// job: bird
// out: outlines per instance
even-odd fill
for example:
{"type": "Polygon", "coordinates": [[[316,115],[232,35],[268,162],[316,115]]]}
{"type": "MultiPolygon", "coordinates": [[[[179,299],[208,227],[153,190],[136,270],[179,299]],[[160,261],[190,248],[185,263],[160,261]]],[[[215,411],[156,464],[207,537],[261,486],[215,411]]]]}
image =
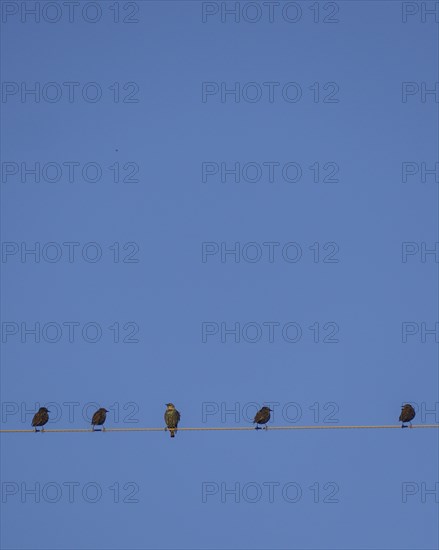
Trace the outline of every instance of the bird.
{"type": "MultiPolygon", "coordinates": [[[[103,425],[106,420],[106,413],[109,411],[104,408],[99,408],[93,415],[91,425],[92,423],[92,430],[95,431],[95,425],[99,425],[99,426],[103,425]]],[[[103,426],[102,431],[105,431],[105,428],[103,426]]]]}
{"type": "Polygon", "coordinates": [[[166,406],[167,408],[164,414],[165,424],[166,422],[167,427],[170,431],[170,436],[171,438],[175,437],[175,432],[177,431],[177,427],[181,416],[179,412],[175,407],[173,403],[167,403],[166,406]]]}
{"type": "Polygon", "coordinates": [[[401,413],[399,417],[399,421],[403,422],[401,427],[404,428],[408,426],[403,425],[408,422],[410,423],[410,429],[412,426],[411,421],[412,421],[416,414],[414,408],[409,404],[405,404],[402,408],[401,413]]]}
{"type": "Polygon", "coordinates": [[[45,425],[48,421],[49,417],[48,413],[51,412],[45,407],[40,407],[38,411],[34,416],[32,422],[32,427],[34,427],[36,432],[40,431],[44,431],[44,428],[40,429],[42,430],[37,430],[37,427],[41,427],[45,425]]]}
{"type": "MultiPolygon", "coordinates": [[[[272,410],[268,407],[264,406],[257,412],[254,418],[253,423],[256,423],[257,425],[255,429],[261,429],[258,424],[266,424],[270,419],[270,412],[272,412],[272,410]]],[[[267,429],[266,425],[264,429],[267,429]]]]}

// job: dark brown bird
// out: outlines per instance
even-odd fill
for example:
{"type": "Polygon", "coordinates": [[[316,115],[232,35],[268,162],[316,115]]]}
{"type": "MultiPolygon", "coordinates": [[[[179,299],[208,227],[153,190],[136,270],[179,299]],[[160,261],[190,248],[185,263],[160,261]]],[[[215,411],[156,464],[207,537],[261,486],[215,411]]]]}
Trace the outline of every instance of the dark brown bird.
{"type": "MultiPolygon", "coordinates": [[[[257,412],[254,418],[253,423],[256,423],[257,425],[255,429],[261,429],[258,424],[266,424],[270,419],[270,412],[272,412],[272,410],[268,407],[264,406],[257,412]]],[[[267,426],[265,426],[265,429],[267,429],[267,426]]]]}
{"type": "Polygon", "coordinates": [[[181,416],[179,412],[171,402],[165,405],[167,408],[164,414],[165,423],[170,432],[170,436],[171,438],[175,437],[175,433],[177,430],[178,425],[181,416]]]}
{"type": "MultiPolygon", "coordinates": [[[[91,425],[92,423],[92,430],[96,432],[95,427],[97,425],[102,426],[106,420],[106,414],[108,411],[104,408],[99,408],[93,415],[91,425]]],[[[105,431],[105,428],[102,428],[102,431],[105,431]]]]}
{"type": "Polygon", "coordinates": [[[401,427],[404,428],[408,426],[403,425],[408,422],[410,423],[410,429],[412,426],[411,421],[412,421],[416,414],[414,408],[409,404],[405,404],[402,408],[401,413],[399,417],[399,421],[403,423],[401,427]]]}
{"type": "Polygon", "coordinates": [[[41,427],[45,425],[48,421],[49,417],[48,413],[51,412],[45,407],[41,407],[38,411],[34,416],[32,422],[32,427],[35,427],[35,432],[41,431],[45,431],[43,427],[41,430],[37,430],[37,427],[41,427]]]}

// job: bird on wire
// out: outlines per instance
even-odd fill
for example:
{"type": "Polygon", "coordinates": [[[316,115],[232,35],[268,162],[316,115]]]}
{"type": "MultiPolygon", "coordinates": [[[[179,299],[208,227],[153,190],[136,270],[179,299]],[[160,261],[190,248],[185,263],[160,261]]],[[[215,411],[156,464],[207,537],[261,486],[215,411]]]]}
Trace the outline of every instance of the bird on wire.
{"type": "MultiPolygon", "coordinates": [[[[95,425],[101,426],[105,423],[106,419],[106,413],[109,411],[104,408],[99,408],[93,415],[91,425],[92,423],[92,430],[95,431],[101,431],[99,430],[95,430],[95,425]]],[[[102,431],[106,431],[104,427],[102,427],[102,431]]]]}
{"type": "MultiPolygon", "coordinates": [[[[261,428],[260,428],[259,424],[267,424],[267,423],[270,419],[270,412],[272,412],[272,410],[268,407],[264,406],[257,412],[254,418],[253,423],[255,423],[258,425],[254,428],[257,429],[263,429],[261,428]]],[[[265,426],[265,429],[267,429],[267,426],[265,426]]]]}
{"type": "Polygon", "coordinates": [[[177,430],[178,425],[181,416],[179,412],[172,403],[167,403],[166,406],[167,408],[164,414],[164,418],[168,429],[169,429],[171,438],[175,437],[175,433],[177,430]]]}
{"type": "Polygon", "coordinates": [[[401,413],[399,417],[399,421],[403,422],[401,427],[404,428],[409,427],[405,425],[408,421],[410,424],[410,428],[412,428],[412,426],[411,422],[415,416],[415,411],[411,404],[405,404],[402,408],[401,413]]]}
{"type": "Polygon", "coordinates": [[[44,431],[44,430],[43,426],[47,423],[49,419],[49,415],[48,414],[50,411],[45,407],[41,407],[38,411],[34,416],[32,422],[32,427],[36,428],[35,429],[35,432],[44,431]],[[42,429],[38,431],[37,427],[42,427],[42,429]]]}

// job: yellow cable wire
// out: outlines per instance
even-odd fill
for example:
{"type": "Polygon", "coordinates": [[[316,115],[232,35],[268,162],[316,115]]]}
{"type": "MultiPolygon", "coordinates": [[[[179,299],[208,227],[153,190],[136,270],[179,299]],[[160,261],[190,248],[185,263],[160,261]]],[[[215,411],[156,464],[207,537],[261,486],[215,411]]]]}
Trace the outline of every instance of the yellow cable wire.
{"type": "MultiPolygon", "coordinates": [[[[313,425],[303,426],[299,425],[297,426],[273,426],[267,427],[267,431],[275,430],[279,430],[334,429],[401,429],[401,425],[313,425]]],[[[176,431],[246,431],[255,430],[255,427],[181,427],[176,431]]],[[[102,431],[109,432],[141,432],[154,431],[158,432],[165,431],[170,431],[165,428],[156,428],[140,427],[138,428],[106,428],[102,431]]],[[[90,428],[84,429],[71,428],[73,429],[45,429],[43,433],[68,433],[73,432],[90,433],[94,430],[90,428]]],[[[0,433],[34,433],[34,429],[0,429],[0,433]]],[[[439,428],[439,424],[426,424],[424,425],[414,425],[411,429],[439,428]]],[[[262,431],[266,428],[260,428],[262,431]]]]}

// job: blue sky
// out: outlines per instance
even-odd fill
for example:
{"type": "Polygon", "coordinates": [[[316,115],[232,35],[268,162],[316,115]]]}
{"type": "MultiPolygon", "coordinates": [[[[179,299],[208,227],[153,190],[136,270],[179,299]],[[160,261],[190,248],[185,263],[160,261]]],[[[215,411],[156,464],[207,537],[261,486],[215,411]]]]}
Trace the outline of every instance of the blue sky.
{"type": "MultiPolygon", "coordinates": [[[[2,316],[1,420],[3,429],[28,429],[35,409],[49,403],[53,418],[46,428],[86,428],[95,405],[109,408],[107,427],[162,427],[165,403],[172,401],[181,413],[181,426],[247,426],[259,405],[274,403],[273,425],[337,423],[341,425],[396,424],[402,403],[416,403],[415,424],[439,423],[437,304],[437,176],[429,172],[438,161],[437,100],[438,33],[432,2],[237,3],[239,16],[228,13],[236,2],[105,2],[72,5],[39,2],[36,15],[26,14],[20,2],[2,2],[1,70],[2,316]]],[[[171,442],[168,432],[1,434],[1,546],[5,549],[357,549],[428,550],[438,548],[438,430],[229,431],[179,432],[171,442]]]]}

